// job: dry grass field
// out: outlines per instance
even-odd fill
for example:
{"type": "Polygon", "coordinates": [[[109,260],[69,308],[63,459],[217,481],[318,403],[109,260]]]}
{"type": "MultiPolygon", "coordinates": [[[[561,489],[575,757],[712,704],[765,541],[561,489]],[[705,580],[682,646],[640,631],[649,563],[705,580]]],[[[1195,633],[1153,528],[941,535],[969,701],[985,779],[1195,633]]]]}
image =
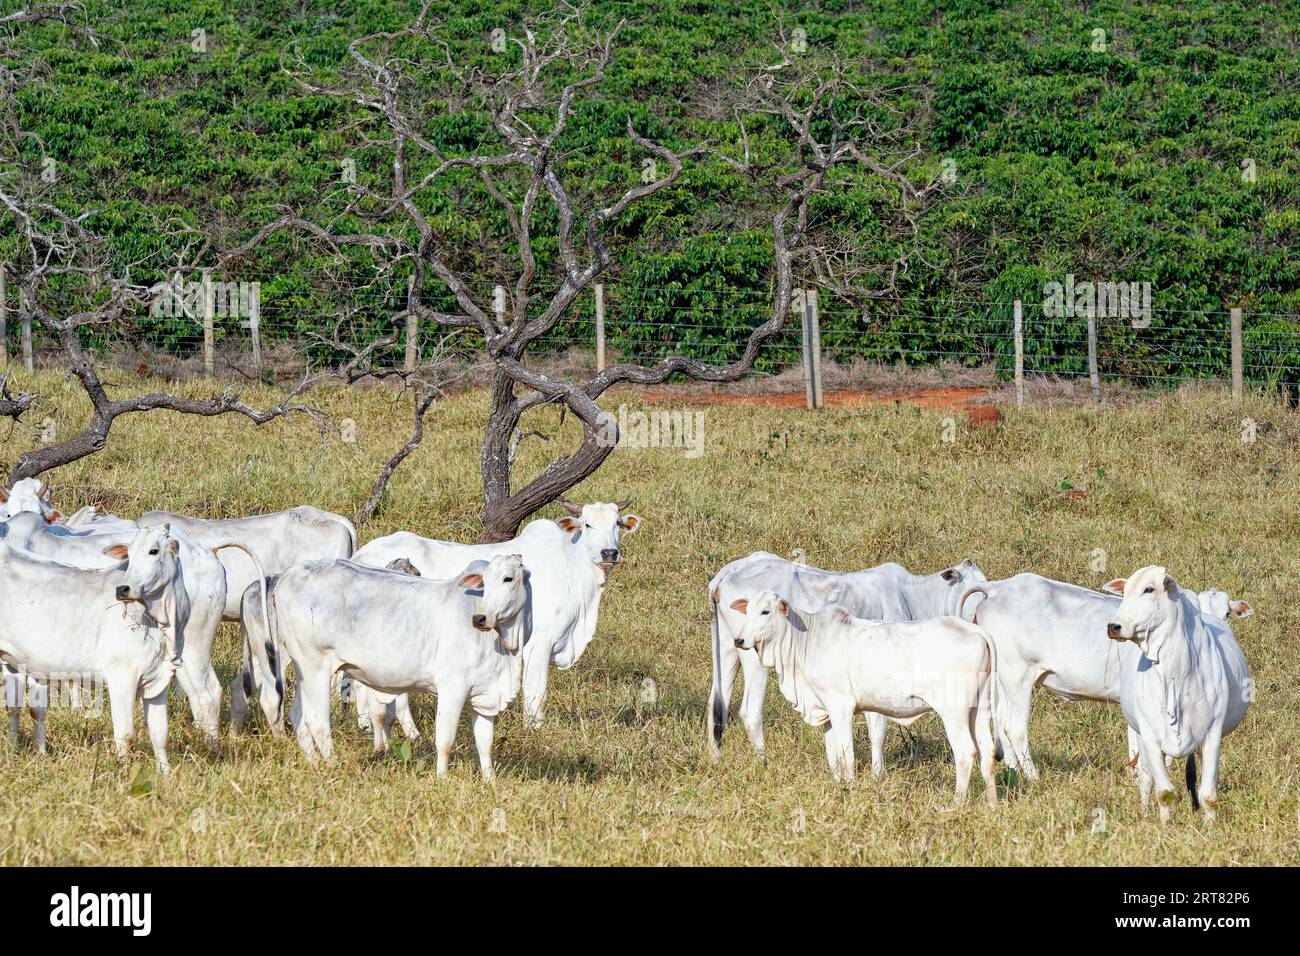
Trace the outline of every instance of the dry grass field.
{"type": "MultiPolygon", "coordinates": [[[[1235,406],[1223,392],[1189,390],[1114,407],[1007,410],[996,427],[946,432],[945,413],[906,405],[829,409],[819,413],[721,405],[704,408],[705,454],[687,459],[680,448],[619,449],[574,500],[632,499],[643,520],[604,596],[597,638],[574,669],[553,674],[545,726],[528,732],[514,709],[498,721],[496,784],[480,781],[467,724],[461,726],[449,777],[431,773],[432,700],[416,699],[416,716],[427,733],[408,756],[371,757],[368,736],[336,716],[334,764],[311,770],[293,740],[274,740],[260,727],[210,753],[175,697],[171,721],[174,774],[157,781],[146,741],[137,744],[130,767],[114,759],[108,717],[51,712],[48,758],[35,756],[25,715],[21,741],[0,756],[0,860],[7,864],[1143,864],[1283,864],[1300,862],[1300,648],[1300,610],[1294,597],[1300,545],[1300,416],[1260,396],[1235,406]],[[1257,697],[1245,722],[1225,743],[1217,824],[1194,818],[1184,792],[1170,826],[1142,813],[1125,769],[1123,722],[1117,708],[1037,696],[1032,731],[1043,779],[1031,786],[998,774],[1006,800],[993,812],[979,800],[951,807],[952,767],[935,717],[889,737],[887,779],[835,786],[826,768],[820,731],[805,726],[774,687],[768,697],[768,761],[756,761],[738,723],[728,727],[720,766],[707,758],[703,715],[711,676],[705,582],[721,563],[761,547],[784,555],[803,547],[811,564],[848,570],[892,560],[929,572],[969,555],[994,579],[1028,569],[1090,587],[1149,563],[1165,563],[1184,586],[1224,588],[1257,609],[1235,628],[1256,679],[1257,697]],[[1255,442],[1241,440],[1246,415],[1259,423],[1255,442]],[[1107,825],[1093,833],[1093,808],[1103,808],[1107,825]],[[1093,571],[1095,549],[1106,553],[1106,572],[1093,571]],[[646,677],[655,681],[655,700],[641,699],[646,677]]],[[[122,418],[106,452],[50,476],[60,508],[100,500],[126,516],[153,506],[221,517],[305,503],[351,515],[363,500],[378,466],[407,435],[409,404],[377,389],[316,393],[318,404],[355,423],[355,443],[322,442],[313,423],[300,417],[257,428],[235,417],[208,421],[153,413],[122,418]]],[[[478,435],[486,398],[474,392],[434,406],[425,445],[398,471],[385,512],[361,531],[363,540],[401,528],[440,538],[472,539],[478,531],[478,435]]],[[[86,414],[78,392],[50,374],[32,382],[60,433],[86,414]]],[[[553,409],[534,419],[554,440],[525,444],[525,467],[537,467],[561,445],[553,409]]],[[[218,644],[218,670],[227,683],[238,660],[237,630],[226,624],[218,644]]],[[[6,436],[7,461],[39,436],[16,430],[6,436]]],[[[118,389],[144,389],[149,384],[115,372],[118,389]]],[[[858,725],[859,770],[869,758],[865,727],[858,725]]]]}

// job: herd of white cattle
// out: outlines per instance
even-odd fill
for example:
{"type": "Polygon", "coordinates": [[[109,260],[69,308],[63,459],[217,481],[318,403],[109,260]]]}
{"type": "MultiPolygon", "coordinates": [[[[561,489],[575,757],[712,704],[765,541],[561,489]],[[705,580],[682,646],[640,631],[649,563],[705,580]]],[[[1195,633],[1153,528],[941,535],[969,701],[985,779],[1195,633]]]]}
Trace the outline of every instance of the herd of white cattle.
{"type": "MultiPolygon", "coordinates": [[[[284,734],[287,718],[308,761],[331,758],[331,695],[354,700],[357,720],[383,752],[395,720],[409,738],[419,736],[406,694],[428,690],[437,694],[435,732],[438,773],[446,772],[459,716],[468,703],[482,774],[491,779],[495,717],[519,695],[527,725],[542,721],[550,666],[572,668],[594,637],[606,576],[620,561],[620,539],[641,523],[625,503],[565,504],[565,518],[533,521],[512,541],[482,545],[437,541],[402,531],[359,546],[348,519],[306,505],[267,515],[215,520],[151,511],[132,521],[85,508],[68,517],[56,511],[45,483],[26,478],[0,494],[0,651],[12,732],[16,737],[25,696],[41,753],[51,686],[83,687],[88,676],[106,689],[117,751],[125,758],[133,741],[135,698],[140,697],[158,766],[167,773],[167,698],[173,677],[207,739],[217,741],[222,689],[212,664],[212,646],[222,620],[240,622],[243,662],[230,688],[231,731],[243,729],[255,699],[275,734],[284,734]],[[286,668],[295,667],[297,690],[286,714],[286,668]]],[[[1168,819],[1174,791],[1168,771],[1174,758],[1187,757],[1187,785],[1195,807],[1215,816],[1221,740],[1242,721],[1252,695],[1249,673],[1231,624],[1252,609],[1219,590],[1185,591],[1159,566],[1107,584],[1103,593],[1029,574],[991,582],[970,559],[930,575],[915,575],[896,564],[840,574],[758,551],[723,567],[710,582],[713,684],[707,711],[707,742],[718,759],[737,672],[745,673],[739,715],[754,749],[764,752],[763,709],[769,671],[806,723],[823,728],[827,761],[836,781],[854,778],[853,720],[866,713],[875,775],[883,774],[887,721],[909,724],[927,712],[939,714],[954,756],[957,800],[966,799],[972,770],[978,765],[989,804],[996,804],[995,758],[1035,780],[1028,731],[1033,688],[1040,685],[1065,699],[1119,702],[1128,724],[1128,753],[1144,807],[1155,789],[1162,819],[1168,819]]]]}

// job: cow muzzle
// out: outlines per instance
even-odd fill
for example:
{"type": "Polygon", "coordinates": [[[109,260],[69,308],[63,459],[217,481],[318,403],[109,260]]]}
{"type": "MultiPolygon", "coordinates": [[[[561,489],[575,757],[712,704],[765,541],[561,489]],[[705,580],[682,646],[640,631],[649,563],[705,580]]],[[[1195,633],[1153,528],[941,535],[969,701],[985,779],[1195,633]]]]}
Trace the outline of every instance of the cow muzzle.
{"type": "Polygon", "coordinates": [[[130,593],[130,585],[120,585],[116,587],[115,594],[117,600],[125,602],[132,600],[130,593]]]}
{"type": "Polygon", "coordinates": [[[1122,626],[1113,622],[1107,623],[1107,636],[1112,640],[1121,641],[1126,639],[1122,632],[1122,626]]]}
{"type": "Polygon", "coordinates": [[[597,562],[600,567],[607,570],[611,569],[619,563],[620,559],[620,553],[618,549],[603,549],[601,552],[601,561],[597,562]]]}
{"type": "Polygon", "coordinates": [[[493,630],[493,627],[488,622],[487,616],[483,614],[474,614],[471,619],[471,625],[480,631],[485,632],[493,630]]]}

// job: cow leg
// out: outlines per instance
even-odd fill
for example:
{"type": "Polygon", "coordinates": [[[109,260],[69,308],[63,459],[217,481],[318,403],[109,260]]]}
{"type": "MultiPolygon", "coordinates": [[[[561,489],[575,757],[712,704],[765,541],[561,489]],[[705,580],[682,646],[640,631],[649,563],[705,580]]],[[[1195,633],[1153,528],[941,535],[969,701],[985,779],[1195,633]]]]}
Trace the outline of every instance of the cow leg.
{"type": "Polygon", "coordinates": [[[1141,758],[1140,752],[1136,768],[1136,780],[1138,788],[1141,806],[1144,811],[1149,807],[1154,781],[1141,758]]]}
{"type": "Polygon", "coordinates": [[[723,641],[720,645],[720,672],[715,678],[706,708],[707,738],[711,755],[715,763],[720,760],[720,745],[727,721],[736,674],[740,666],[740,654],[733,644],[723,641]]]}
{"type": "Polygon", "coordinates": [[[1139,739],[1142,762],[1147,772],[1154,782],[1161,821],[1166,823],[1170,818],[1172,804],[1175,798],[1175,792],[1167,770],[1164,755],[1156,741],[1147,733],[1139,733],[1139,739]]]}
{"type": "Polygon", "coordinates": [[[363,731],[374,729],[373,715],[376,711],[376,703],[375,696],[369,688],[359,682],[351,681],[351,695],[356,710],[355,717],[358,728],[363,731]]]}
{"type": "Polygon", "coordinates": [[[1000,681],[1000,702],[1001,720],[994,715],[999,737],[1004,741],[1003,754],[1009,768],[1024,774],[1025,779],[1032,781],[1040,777],[1030,755],[1029,726],[1032,704],[1032,693],[1037,681],[1026,678],[1016,682],[1000,681]]]}
{"type": "Polygon", "coordinates": [[[827,757],[834,780],[838,783],[849,784],[855,779],[855,763],[853,739],[853,710],[841,708],[832,713],[824,728],[827,757]]]}
{"type": "Polygon", "coordinates": [[[467,695],[464,690],[453,690],[438,693],[435,723],[435,740],[437,755],[437,773],[441,777],[447,773],[450,755],[461,711],[467,695]]]}
{"type": "Polygon", "coordinates": [[[978,707],[956,708],[950,707],[939,711],[954,757],[956,779],[955,794],[957,804],[964,803],[967,799],[971,774],[977,757],[977,750],[971,727],[978,707]]]}
{"type": "Polygon", "coordinates": [[[130,748],[134,741],[134,707],[138,682],[138,676],[114,674],[105,676],[109,700],[111,722],[117,756],[124,761],[129,760],[130,748]]]}
{"type": "Polygon", "coordinates": [[[759,663],[757,652],[746,651],[739,654],[744,674],[744,681],[740,711],[741,718],[752,746],[759,757],[763,759],[765,746],[763,722],[764,704],[768,681],[768,669],[759,663]]]}
{"type": "Polygon", "coordinates": [[[540,726],[544,715],[544,707],[549,677],[551,648],[540,644],[532,651],[527,650],[533,646],[531,640],[525,648],[522,683],[523,699],[522,703],[526,727],[533,728],[540,726]]]}
{"type": "Polygon", "coordinates": [[[242,732],[249,712],[249,702],[253,688],[251,670],[246,656],[240,669],[229,685],[231,704],[230,702],[231,735],[237,735],[242,732]]]}
{"type": "Polygon", "coordinates": [[[874,779],[882,779],[885,775],[884,752],[888,728],[888,720],[884,715],[869,711],[866,715],[866,720],[872,751],[872,775],[874,779]]]}
{"type": "Polygon", "coordinates": [[[398,696],[395,702],[396,717],[406,737],[410,740],[418,740],[421,735],[411,713],[409,695],[404,693],[398,696]]]}
{"type": "Polygon", "coordinates": [[[6,664],[3,667],[3,676],[5,700],[5,705],[8,712],[10,727],[10,736],[14,743],[18,742],[21,711],[24,701],[26,682],[25,676],[6,664]]]}
{"type": "Polygon", "coordinates": [[[471,721],[483,779],[490,782],[493,778],[492,750],[494,735],[495,716],[472,712],[471,721]]]}
{"type": "Polygon", "coordinates": [[[1127,763],[1130,774],[1134,775],[1135,777],[1141,773],[1141,767],[1139,758],[1140,754],[1140,746],[1137,733],[1130,725],[1127,729],[1127,763]]]}
{"type": "Polygon", "coordinates": [[[38,680],[29,678],[27,682],[27,703],[29,711],[34,721],[34,738],[37,752],[42,755],[46,754],[46,718],[48,710],[49,690],[50,684],[48,680],[38,680]]]}
{"type": "MultiPolygon", "coordinates": [[[[372,732],[374,752],[383,754],[388,750],[392,724],[394,707],[393,703],[381,700],[377,694],[366,689],[366,694],[357,696],[358,705],[363,702],[367,708],[366,717],[372,732]]],[[[354,683],[354,693],[361,690],[362,685],[354,683]]]]}
{"type": "Polygon", "coordinates": [[[313,764],[318,757],[328,762],[332,757],[332,744],[330,721],[331,672],[326,666],[320,666],[309,670],[298,666],[299,680],[295,701],[299,703],[299,715],[296,727],[300,745],[313,764]]]}
{"type": "Polygon", "coordinates": [[[167,692],[165,687],[162,692],[155,696],[144,700],[144,710],[147,729],[160,773],[165,776],[170,773],[170,764],[168,760],[166,746],[168,733],[167,692]]]}
{"type": "Polygon", "coordinates": [[[1204,817],[1208,822],[1217,819],[1217,779],[1221,753],[1222,731],[1221,725],[1217,725],[1212,728],[1202,744],[1201,751],[1201,777],[1198,788],[1198,795],[1204,817]]]}
{"type": "Polygon", "coordinates": [[[980,773],[986,788],[986,801],[991,806],[996,806],[998,801],[995,774],[995,747],[992,730],[990,694],[992,676],[986,673],[982,677],[979,693],[979,701],[977,706],[971,710],[971,724],[970,729],[975,742],[980,773]]]}

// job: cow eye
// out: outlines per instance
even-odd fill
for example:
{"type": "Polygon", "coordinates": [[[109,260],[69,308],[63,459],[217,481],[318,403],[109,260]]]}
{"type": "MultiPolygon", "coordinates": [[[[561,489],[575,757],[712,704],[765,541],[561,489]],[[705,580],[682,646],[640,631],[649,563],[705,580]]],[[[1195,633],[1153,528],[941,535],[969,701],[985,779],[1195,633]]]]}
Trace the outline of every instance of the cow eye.
{"type": "Polygon", "coordinates": [[[1154,586],[1147,586],[1143,592],[1145,594],[1154,593],[1154,586]]]}
{"type": "Polygon", "coordinates": [[[159,549],[156,548],[149,550],[148,555],[155,556],[159,554],[159,549]]]}
{"type": "Polygon", "coordinates": [[[768,615],[770,614],[770,610],[764,610],[760,613],[763,615],[768,615]]]}
{"type": "Polygon", "coordinates": [[[512,577],[506,577],[502,579],[504,583],[510,583],[515,579],[512,577]]]}

